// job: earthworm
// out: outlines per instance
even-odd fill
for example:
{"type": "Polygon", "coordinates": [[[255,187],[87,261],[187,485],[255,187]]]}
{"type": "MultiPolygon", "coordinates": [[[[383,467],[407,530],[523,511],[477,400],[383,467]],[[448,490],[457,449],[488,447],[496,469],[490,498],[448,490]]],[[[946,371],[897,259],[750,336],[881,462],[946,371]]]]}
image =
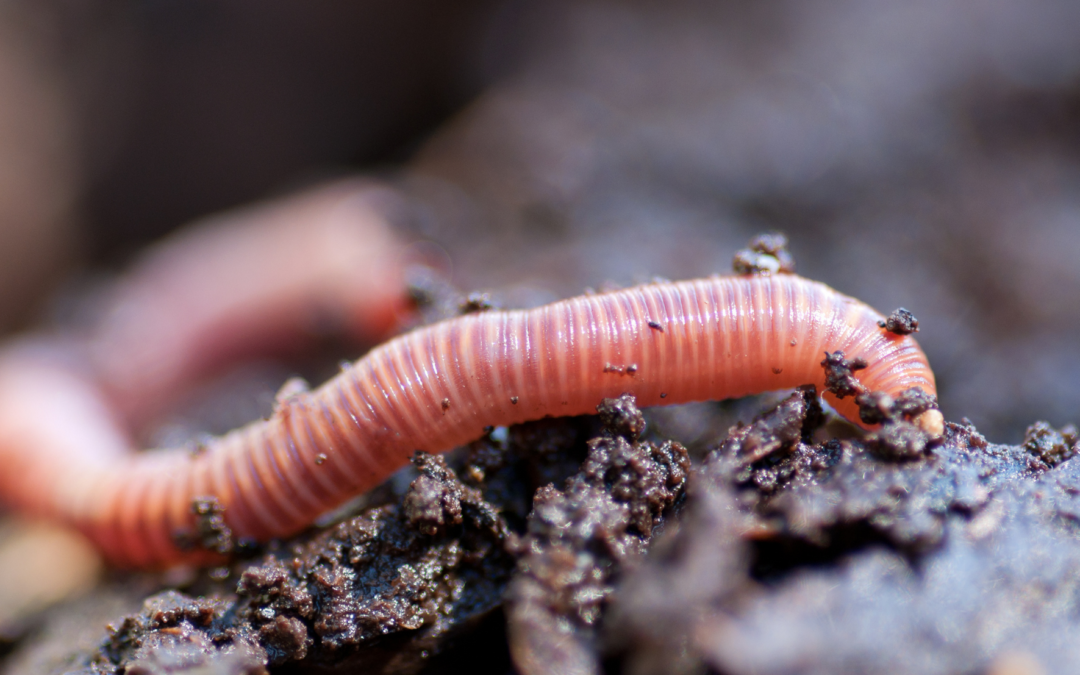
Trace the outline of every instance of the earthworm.
{"type": "Polygon", "coordinates": [[[338,332],[368,341],[385,338],[406,306],[399,245],[386,222],[385,214],[401,208],[394,193],[371,182],[353,179],[215,216],[186,227],[144,254],[108,297],[100,313],[104,316],[87,340],[87,360],[115,412],[130,425],[140,424],[170,405],[173,398],[219,366],[243,356],[297,350],[313,333],[338,332]]]}
{"type": "MultiPolygon", "coordinates": [[[[869,364],[857,377],[866,388],[894,395],[914,386],[936,395],[934,376],[915,340],[879,328],[880,313],[821,284],[788,273],[659,283],[569,299],[531,310],[489,311],[460,317],[409,332],[379,346],[318,389],[295,392],[281,400],[273,415],[217,438],[199,452],[177,449],[132,454],[94,380],[40,346],[9,350],[0,361],[0,455],[5,463],[4,492],[22,507],[73,523],[94,540],[114,563],[127,566],[159,566],[185,559],[175,537],[193,529],[192,502],[198,497],[214,497],[224,508],[224,519],[236,536],[262,540],[294,534],[325,512],[384,480],[418,450],[440,452],[479,437],[488,426],[591,412],[603,398],[630,393],[644,406],[727,398],[824,381],[821,353],[840,350],[869,364]],[[42,411],[65,416],[64,425],[49,424],[42,411]]],[[[932,409],[916,420],[930,434],[941,434],[941,414],[932,409]]],[[[850,399],[831,401],[841,415],[858,422],[855,404],[850,399]]]]}

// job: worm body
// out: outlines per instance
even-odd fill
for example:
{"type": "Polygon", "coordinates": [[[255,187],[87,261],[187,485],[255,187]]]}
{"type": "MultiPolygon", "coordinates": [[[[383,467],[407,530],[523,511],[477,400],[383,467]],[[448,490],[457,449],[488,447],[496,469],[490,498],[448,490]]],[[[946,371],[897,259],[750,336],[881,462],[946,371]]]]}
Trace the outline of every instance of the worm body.
{"type": "Polygon", "coordinates": [[[142,545],[126,543],[150,490],[180,476],[172,467],[185,464],[183,451],[132,453],[131,430],[147,425],[187,389],[228,362],[242,358],[293,351],[325,332],[368,340],[385,337],[408,308],[403,271],[405,250],[386,221],[404,205],[392,190],[365,179],[347,179],[208,219],[177,232],[139,258],[132,271],[95,296],[97,323],[69,327],[59,334],[31,335],[5,344],[0,351],[0,498],[14,508],[76,524],[94,537],[111,558],[120,564],[171,560],[174,553],[131,556],[142,545]],[[101,526],[112,518],[116,527],[101,526]]]}
{"type": "MultiPolygon", "coordinates": [[[[293,534],[324,512],[387,478],[417,450],[440,452],[480,436],[486,426],[511,424],[544,417],[592,413],[602,398],[631,393],[645,406],[734,397],[811,383],[823,386],[822,353],[839,350],[869,363],[857,376],[865,387],[895,395],[913,386],[936,395],[934,377],[921,350],[911,337],[895,335],[879,327],[880,313],[817,282],[785,274],[717,278],[650,285],[566,300],[532,310],[483,312],[418,329],[385,343],[315,391],[292,394],[269,420],[256,422],[218,438],[198,454],[177,450],[130,453],[92,382],[50,356],[25,357],[0,363],[1,454],[21,479],[3,487],[21,505],[78,525],[118,564],[137,566],[162,565],[183,558],[174,535],[192,529],[191,503],[196,497],[213,496],[225,507],[225,521],[238,536],[263,540],[293,534]],[[40,406],[50,409],[57,390],[65,392],[62,404],[83,425],[77,439],[64,430],[35,424],[40,406]]],[[[851,399],[831,402],[848,419],[859,419],[851,399]]],[[[922,421],[929,429],[940,425],[940,412],[922,421]]]]}
{"type": "Polygon", "coordinates": [[[383,213],[398,208],[393,192],[362,180],[344,180],[314,190],[213,217],[183,229],[143,255],[111,295],[102,312],[104,317],[87,342],[86,359],[115,411],[130,425],[140,424],[169,406],[171,399],[216,367],[242,356],[295,349],[313,334],[329,329],[367,339],[384,338],[405,306],[399,246],[383,213]]]}

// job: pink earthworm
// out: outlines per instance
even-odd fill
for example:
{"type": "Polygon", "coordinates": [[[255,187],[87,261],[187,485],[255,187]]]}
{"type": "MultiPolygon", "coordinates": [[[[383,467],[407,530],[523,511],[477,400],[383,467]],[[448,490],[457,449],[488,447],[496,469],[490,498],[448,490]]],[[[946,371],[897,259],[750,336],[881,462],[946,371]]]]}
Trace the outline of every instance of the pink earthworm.
{"type": "MultiPolygon", "coordinates": [[[[727,277],[654,284],[570,299],[534,309],[471,314],[414,330],[379,346],[318,389],[284,395],[273,415],[213,440],[200,452],[178,449],[133,453],[97,380],[40,345],[9,349],[0,360],[0,453],[5,465],[2,493],[22,508],[69,522],[89,536],[116,565],[158,568],[182,560],[206,560],[178,545],[176,535],[194,530],[193,500],[212,496],[224,509],[224,519],[235,536],[264,540],[294,534],[331,509],[386,479],[416,451],[441,452],[481,436],[485,428],[543,418],[590,413],[603,398],[630,393],[644,406],[733,397],[808,384],[823,385],[822,353],[840,350],[869,364],[856,375],[864,387],[894,395],[916,386],[935,396],[935,380],[922,351],[911,337],[893,334],[879,327],[880,313],[822,284],[788,274],[727,277]],[[64,425],[47,423],[62,415],[64,425]]],[[[941,434],[942,415],[931,409],[915,421],[932,434],[941,434]]],[[[852,400],[830,401],[845,418],[859,420],[852,400]]]]}
{"type": "Polygon", "coordinates": [[[401,208],[396,194],[369,181],[353,179],[215,216],[184,228],[144,254],[109,296],[101,312],[103,316],[87,340],[86,358],[114,410],[130,425],[145,423],[197,380],[241,356],[299,350],[313,334],[335,332],[369,342],[387,337],[406,308],[400,245],[386,222],[386,215],[401,208]]]}

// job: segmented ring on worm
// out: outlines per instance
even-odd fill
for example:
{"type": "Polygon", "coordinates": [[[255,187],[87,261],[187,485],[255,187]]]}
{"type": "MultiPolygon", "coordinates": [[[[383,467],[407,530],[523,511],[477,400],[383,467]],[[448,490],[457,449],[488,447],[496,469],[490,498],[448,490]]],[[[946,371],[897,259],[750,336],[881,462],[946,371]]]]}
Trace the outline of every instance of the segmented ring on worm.
{"type": "MultiPolygon", "coordinates": [[[[225,509],[224,518],[237,536],[262,540],[294,534],[324,512],[383,481],[417,450],[440,452],[480,436],[486,426],[592,412],[603,398],[629,393],[643,406],[735,397],[810,383],[823,386],[822,353],[840,350],[869,364],[857,377],[866,388],[895,395],[914,386],[936,395],[935,380],[922,351],[911,337],[892,334],[877,325],[882,316],[864,304],[813,281],[782,273],[774,276],[720,277],[674,283],[660,283],[570,299],[535,309],[471,314],[416,330],[385,343],[315,391],[298,393],[285,400],[269,420],[256,422],[218,438],[197,454],[179,450],[120,455],[92,384],[70,369],[51,365],[51,374],[90,423],[99,425],[102,452],[89,452],[54,464],[48,492],[23,496],[44,511],[78,525],[118,564],[141,566],[168,564],[183,557],[174,535],[192,528],[192,499],[213,495],[225,509]]],[[[857,422],[856,406],[850,399],[830,401],[842,415],[857,422]]],[[[919,422],[929,430],[940,426],[940,413],[930,410],[919,422]]],[[[21,470],[42,470],[25,457],[21,470]]],[[[41,403],[24,397],[25,406],[41,403]]]]}

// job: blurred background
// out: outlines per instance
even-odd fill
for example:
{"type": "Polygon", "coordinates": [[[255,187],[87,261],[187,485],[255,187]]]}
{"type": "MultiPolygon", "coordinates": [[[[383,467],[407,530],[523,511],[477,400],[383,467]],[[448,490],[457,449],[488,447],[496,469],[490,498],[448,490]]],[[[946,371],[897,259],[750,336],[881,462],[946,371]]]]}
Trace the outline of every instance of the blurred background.
{"type": "Polygon", "coordinates": [[[1072,0],[762,1],[358,0],[132,0],[120,3],[14,0],[0,4],[0,329],[11,331],[41,322],[61,297],[103,270],[118,270],[142,247],[192,219],[344,173],[372,173],[399,187],[410,201],[409,237],[433,242],[443,251],[461,288],[490,290],[506,304],[533,304],[607,284],[728,271],[732,255],[753,233],[774,229],[788,233],[800,271],[885,311],[907,306],[921,320],[920,340],[936,369],[946,418],[968,417],[994,441],[1017,441],[1036,418],[1059,425],[1080,420],[1080,47],[1080,4],[1072,0]]]}

